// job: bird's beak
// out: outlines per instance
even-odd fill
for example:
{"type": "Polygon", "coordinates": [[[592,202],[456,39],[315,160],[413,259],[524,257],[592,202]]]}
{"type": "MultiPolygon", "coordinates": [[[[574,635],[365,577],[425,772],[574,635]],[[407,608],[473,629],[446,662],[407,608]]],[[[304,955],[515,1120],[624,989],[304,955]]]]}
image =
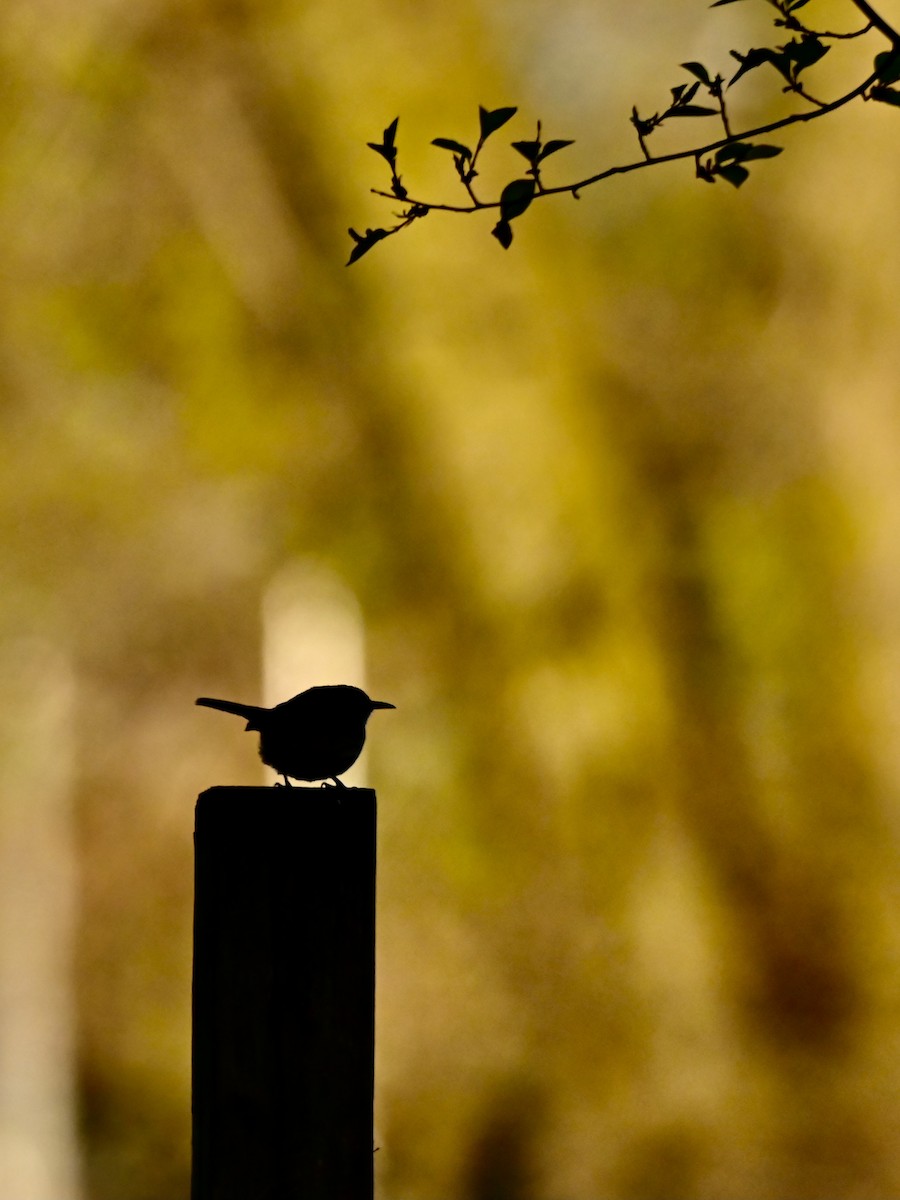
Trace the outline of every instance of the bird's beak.
{"type": "Polygon", "coordinates": [[[372,710],[379,709],[395,709],[396,706],[391,703],[371,700],[370,703],[372,710]]]}

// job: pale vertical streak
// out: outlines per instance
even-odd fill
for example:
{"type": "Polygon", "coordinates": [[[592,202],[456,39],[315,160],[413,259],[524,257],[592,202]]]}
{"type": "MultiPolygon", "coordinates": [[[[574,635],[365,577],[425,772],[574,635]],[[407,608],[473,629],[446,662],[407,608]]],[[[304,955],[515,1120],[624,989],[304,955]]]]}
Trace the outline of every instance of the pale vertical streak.
{"type": "MultiPolygon", "coordinates": [[[[313,559],[300,559],[286,565],[271,581],[263,596],[263,681],[264,703],[271,706],[309,687],[324,684],[352,684],[365,689],[365,645],[363,621],[355,595],[331,569],[313,559]]],[[[350,786],[365,786],[365,754],[341,779],[350,786]]]]}
{"type": "Polygon", "coordinates": [[[23,639],[0,646],[0,670],[4,683],[4,710],[0,743],[0,1196],[15,1200],[78,1200],[82,1196],[76,1123],[76,1026],[73,978],[73,947],[78,907],[72,796],[74,679],[67,656],[41,639],[23,639]]]}

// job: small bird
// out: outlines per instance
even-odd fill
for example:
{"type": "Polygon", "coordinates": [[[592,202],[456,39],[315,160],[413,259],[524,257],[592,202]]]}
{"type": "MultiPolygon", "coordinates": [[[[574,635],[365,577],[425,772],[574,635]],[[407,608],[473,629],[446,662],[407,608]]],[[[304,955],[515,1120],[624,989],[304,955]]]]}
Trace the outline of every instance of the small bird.
{"type": "Polygon", "coordinates": [[[306,782],[331,780],[337,786],[346,787],[338,777],[348,770],[358,758],[364,746],[367,720],[375,709],[394,709],[394,704],[370,699],[362,689],[348,685],[315,686],[276,706],[269,708],[204,697],[198,698],[196,704],[234,714],[246,719],[246,730],[260,732],[259,754],[262,761],[283,776],[285,786],[291,786],[289,778],[306,782]]]}

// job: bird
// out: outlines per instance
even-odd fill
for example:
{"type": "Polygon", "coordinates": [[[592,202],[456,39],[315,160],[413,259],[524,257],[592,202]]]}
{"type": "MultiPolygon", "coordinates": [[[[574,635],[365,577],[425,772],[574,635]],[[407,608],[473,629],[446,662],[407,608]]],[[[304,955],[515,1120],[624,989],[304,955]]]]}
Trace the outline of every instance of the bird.
{"type": "Polygon", "coordinates": [[[350,768],[360,755],[365,742],[367,721],[372,712],[379,709],[395,709],[394,704],[370,699],[362,689],[348,685],[325,685],[312,687],[271,708],[206,697],[197,698],[196,704],[240,716],[247,720],[246,729],[260,734],[259,754],[262,761],[282,776],[285,786],[291,787],[290,778],[303,782],[330,781],[336,786],[347,787],[338,777],[350,768]]]}

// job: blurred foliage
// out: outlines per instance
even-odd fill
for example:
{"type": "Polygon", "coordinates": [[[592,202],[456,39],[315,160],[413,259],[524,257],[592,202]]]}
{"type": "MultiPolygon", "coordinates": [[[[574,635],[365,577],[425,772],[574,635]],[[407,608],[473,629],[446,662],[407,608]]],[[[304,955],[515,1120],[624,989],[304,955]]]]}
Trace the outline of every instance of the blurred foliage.
{"type": "MultiPolygon", "coordinates": [[[[343,271],[345,228],[371,165],[365,144],[388,111],[408,114],[410,169],[427,184],[448,164],[427,138],[517,97],[528,110],[531,62],[548,22],[577,31],[573,4],[500,5],[517,37],[497,37],[498,5],[245,0],[9,0],[0,14],[0,358],[5,564],[0,629],[49,634],[74,654],[80,682],[78,808],[83,900],[78,966],[82,1123],[90,1200],[161,1200],[188,1193],[191,803],[208,784],[258,780],[253,746],[191,708],[197,694],[259,695],[260,597],[275,572],[295,555],[318,557],[350,584],[366,613],[373,690],[398,704],[397,719],[370,741],[381,802],[377,1131],[381,1195],[409,1200],[566,1198],[624,1200],[885,1200],[900,1193],[894,1110],[900,1077],[896,844],[900,822],[898,301],[896,114],[886,105],[846,109],[797,138],[793,153],[739,194],[651,172],[611,182],[595,203],[535,211],[510,257],[479,229],[419,226],[354,272],[343,271]]],[[[614,15],[644,59],[671,64],[670,6],[642,0],[614,15]]],[[[709,15],[690,13],[679,53],[703,61],[709,15]]],[[[609,113],[568,113],[574,156],[609,113]]],[[[824,24],[842,6],[815,0],[824,24]]]]}

